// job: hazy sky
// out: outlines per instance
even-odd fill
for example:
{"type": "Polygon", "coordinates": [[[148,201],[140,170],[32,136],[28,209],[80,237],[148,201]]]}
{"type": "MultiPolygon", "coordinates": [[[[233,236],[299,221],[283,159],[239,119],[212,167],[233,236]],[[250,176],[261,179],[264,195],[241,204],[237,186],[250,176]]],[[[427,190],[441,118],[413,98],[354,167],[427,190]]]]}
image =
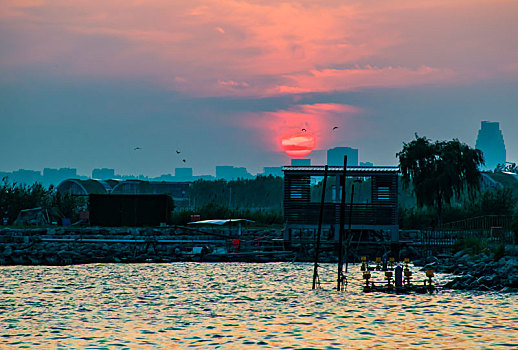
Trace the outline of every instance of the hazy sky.
{"type": "Polygon", "coordinates": [[[216,165],[246,166],[254,174],[266,166],[281,166],[290,161],[280,148],[281,137],[305,128],[315,136],[317,150],[346,145],[360,149],[360,160],[382,165],[398,164],[395,153],[417,133],[432,139],[459,139],[473,147],[481,120],[500,121],[509,160],[518,162],[518,0],[343,1],[221,0],[208,1],[132,0],[1,0],[0,11],[0,172],[21,168],[39,170],[45,167],[74,167],[87,176],[96,167],[113,167],[119,172],[154,176],[173,172],[174,167],[194,167],[196,175],[214,173],[216,165]]]}

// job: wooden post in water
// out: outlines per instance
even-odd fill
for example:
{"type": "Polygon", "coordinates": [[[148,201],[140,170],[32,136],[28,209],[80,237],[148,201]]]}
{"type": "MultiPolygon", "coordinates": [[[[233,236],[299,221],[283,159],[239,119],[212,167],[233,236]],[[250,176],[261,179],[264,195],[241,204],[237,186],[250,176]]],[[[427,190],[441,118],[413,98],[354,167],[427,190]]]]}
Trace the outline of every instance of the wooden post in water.
{"type": "Polygon", "coordinates": [[[339,233],[338,256],[338,263],[337,286],[337,290],[340,291],[341,289],[342,278],[343,264],[343,242],[344,236],[345,214],[345,199],[346,189],[345,191],[346,179],[347,156],[344,156],[344,163],[343,174],[341,178],[342,188],[341,196],[340,213],[340,224],[339,233]]]}
{"type": "Polygon", "coordinates": [[[345,271],[347,274],[348,270],[348,260],[349,254],[348,256],[350,241],[352,238],[351,226],[352,222],[352,209],[353,205],[354,187],[354,181],[352,184],[351,198],[350,203],[349,214],[349,218],[348,231],[346,240],[345,261],[345,271]]]}
{"type": "Polygon", "coordinates": [[[323,218],[324,205],[325,197],[326,186],[328,170],[328,165],[325,165],[324,174],[322,193],[320,207],[319,220],[318,224],[318,228],[315,239],[316,239],[315,250],[315,255],[314,272],[313,276],[312,289],[316,289],[316,281],[318,277],[318,262],[320,246],[321,233],[321,229],[323,218]]]}

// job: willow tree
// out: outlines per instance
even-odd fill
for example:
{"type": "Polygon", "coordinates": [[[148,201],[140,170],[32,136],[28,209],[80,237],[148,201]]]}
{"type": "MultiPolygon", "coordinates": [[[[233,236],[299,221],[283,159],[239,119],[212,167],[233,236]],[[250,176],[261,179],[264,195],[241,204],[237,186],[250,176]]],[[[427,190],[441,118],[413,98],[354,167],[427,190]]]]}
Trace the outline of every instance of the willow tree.
{"type": "Polygon", "coordinates": [[[452,199],[459,196],[466,191],[472,196],[479,190],[481,175],[478,167],[484,163],[482,152],[472,148],[456,139],[449,141],[438,141],[432,142],[425,137],[419,137],[416,133],[415,140],[404,144],[402,151],[397,153],[403,178],[403,184],[407,189],[411,183],[419,207],[427,206],[437,209],[438,225],[442,225],[442,211],[444,204],[450,204],[452,199]]]}

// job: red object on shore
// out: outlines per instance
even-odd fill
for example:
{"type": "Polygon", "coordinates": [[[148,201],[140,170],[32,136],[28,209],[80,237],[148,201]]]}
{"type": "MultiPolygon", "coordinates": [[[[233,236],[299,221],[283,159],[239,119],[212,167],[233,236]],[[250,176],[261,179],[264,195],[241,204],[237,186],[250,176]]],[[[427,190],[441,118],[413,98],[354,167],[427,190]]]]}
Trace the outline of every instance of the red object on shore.
{"type": "Polygon", "coordinates": [[[233,243],[234,251],[238,252],[239,250],[240,244],[240,240],[238,239],[233,239],[232,241],[233,243]]]}

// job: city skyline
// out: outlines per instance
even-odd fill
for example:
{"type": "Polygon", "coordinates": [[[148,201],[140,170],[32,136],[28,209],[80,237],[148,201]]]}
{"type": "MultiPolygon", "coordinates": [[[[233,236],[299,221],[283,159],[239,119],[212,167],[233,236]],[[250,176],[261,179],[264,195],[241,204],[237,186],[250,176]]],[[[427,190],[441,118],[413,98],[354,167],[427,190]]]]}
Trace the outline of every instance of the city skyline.
{"type": "Polygon", "coordinates": [[[310,148],[320,151],[343,145],[361,150],[361,159],[380,165],[397,165],[396,153],[417,134],[437,141],[456,138],[474,148],[480,120],[497,120],[506,140],[507,160],[518,160],[518,138],[512,136],[518,129],[518,67],[515,60],[518,40],[508,34],[517,31],[518,2],[507,0],[413,1],[411,5],[405,1],[327,1],[317,4],[301,0],[277,1],[173,2],[159,0],[121,5],[120,1],[110,0],[97,4],[86,2],[41,1],[28,4],[10,0],[0,4],[0,124],[1,170],[75,167],[80,175],[94,168],[116,168],[122,173],[160,175],[179,167],[192,167],[202,173],[212,173],[216,166],[232,164],[258,174],[264,166],[289,165],[293,136],[308,137],[303,154],[310,148]]]}
{"type": "MultiPolygon", "coordinates": [[[[28,184],[37,182],[47,185],[56,185],[64,180],[73,178],[84,179],[134,179],[154,181],[194,181],[199,179],[210,180],[223,180],[250,179],[260,175],[265,176],[271,175],[282,176],[282,166],[296,166],[325,165],[338,166],[342,164],[344,155],[348,156],[348,166],[385,166],[381,164],[375,164],[359,157],[359,149],[346,146],[338,146],[327,150],[316,150],[304,158],[292,157],[289,162],[280,166],[263,166],[261,170],[255,173],[250,173],[246,167],[230,165],[216,165],[213,172],[207,173],[202,173],[191,167],[178,167],[161,174],[155,176],[144,173],[125,174],[113,168],[95,168],[91,170],[90,174],[78,173],[76,168],[46,168],[42,170],[26,169],[19,169],[9,172],[0,170],[0,178],[8,177],[8,181],[28,184]]],[[[476,148],[481,150],[484,154],[485,164],[479,168],[483,171],[494,171],[497,165],[505,165],[506,161],[511,164],[516,162],[506,159],[505,143],[503,139],[503,134],[499,127],[499,122],[487,121],[481,121],[481,128],[477,135],[476,148]]]]}

